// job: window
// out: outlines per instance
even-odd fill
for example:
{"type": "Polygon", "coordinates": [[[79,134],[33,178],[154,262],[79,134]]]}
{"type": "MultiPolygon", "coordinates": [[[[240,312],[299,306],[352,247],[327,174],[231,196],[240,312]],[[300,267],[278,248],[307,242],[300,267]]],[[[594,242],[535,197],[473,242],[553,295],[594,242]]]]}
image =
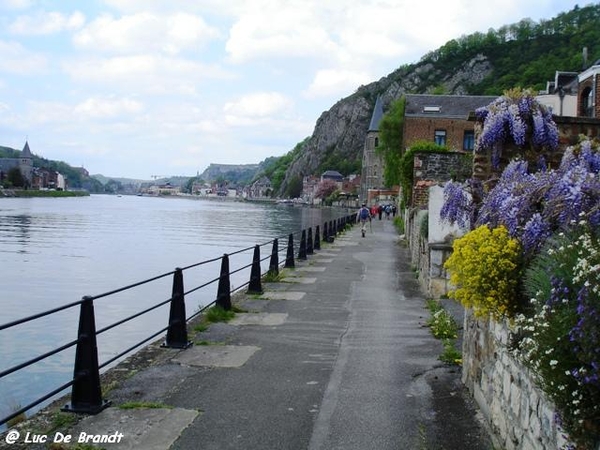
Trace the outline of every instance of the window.
{"type": "Polygon", "coordinates": [[[593,89],[589,88],[584,89],[582,93],[582,115],[586,117],[594,117],[593,98],[593,89]]]}
{"type": "Polygon", "coordinates": [[[434,142],[439,145],[446,145],[446,130],[435,130],[434,138],[434,142]]]}
{"type": "Polygon", "coordinates": [[[379,144],[378,137],[375,137],[374,145],[376,149],[377,148],[379,144]]]}
{"type": "Polygon", "coordinates": [[[474,131],[472,130],[466,130],[464,131],[463,142],[463,150],[468,151],[473,151],[474,149],[474,131]]]}

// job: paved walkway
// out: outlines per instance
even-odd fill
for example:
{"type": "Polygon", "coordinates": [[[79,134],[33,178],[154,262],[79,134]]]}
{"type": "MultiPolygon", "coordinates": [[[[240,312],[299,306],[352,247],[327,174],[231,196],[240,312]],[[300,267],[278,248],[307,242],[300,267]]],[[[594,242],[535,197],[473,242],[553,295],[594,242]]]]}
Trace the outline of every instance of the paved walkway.
{"type": "Polygon", "coordinates": [[[101,444],[106,448],[207,450],[240,449],[280,450],[491,449],[490,439],[477,418],[477,413],[460,380],[460,370],[443,364],[437,359],[443,348],[424,325],[429,314],[410,264],[408,250],[401,245],[391,221],[376,220],[364,239],[357,226],[303,261],[296,261],[296,269],[283,271],[286,277],[283,283],[263,283],[263,296],[246,296],[239,305],[247,311],[228,324],[214,324],[206,331],[189,337],[197,344],[186,350],[161,349],[163,361],[136,373],[118,388],[105,395],[116,405],[96,416],[84,418],[74,429],[60,432],[71,433],[74,441],[83,433],[90,435],[123,435],[119,443],[101,444]],[[139,408],[124,410],[117,405],[130,401],[156,402],[169,407],[153,409],[139,408]]]}

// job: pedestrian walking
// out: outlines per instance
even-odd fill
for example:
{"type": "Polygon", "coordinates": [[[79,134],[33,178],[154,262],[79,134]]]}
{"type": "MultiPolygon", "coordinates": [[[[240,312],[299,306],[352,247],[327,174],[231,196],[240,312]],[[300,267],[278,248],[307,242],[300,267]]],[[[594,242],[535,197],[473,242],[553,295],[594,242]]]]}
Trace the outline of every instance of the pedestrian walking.
{"type": "Polygon", "coordinates": [[[365,237],[366,233],[366,223],[371,221],[371,215],[369,209],[366,205],[367,204],[362,204],[361,208],[359,209],[357,213],[356,220],[357,223],[361,222],[361,233],[363,238],[365,237]]]}

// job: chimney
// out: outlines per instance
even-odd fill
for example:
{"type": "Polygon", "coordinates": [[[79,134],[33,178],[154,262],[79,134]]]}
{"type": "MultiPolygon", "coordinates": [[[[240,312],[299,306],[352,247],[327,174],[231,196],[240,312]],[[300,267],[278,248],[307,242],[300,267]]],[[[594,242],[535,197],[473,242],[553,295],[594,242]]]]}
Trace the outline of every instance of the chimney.
{"type": "Polygon", "coordinates": [[[582,53],[583,61],[583,69],[584,71],[587,67],[588,50],[587,47],[583,47],[582,53]]]}

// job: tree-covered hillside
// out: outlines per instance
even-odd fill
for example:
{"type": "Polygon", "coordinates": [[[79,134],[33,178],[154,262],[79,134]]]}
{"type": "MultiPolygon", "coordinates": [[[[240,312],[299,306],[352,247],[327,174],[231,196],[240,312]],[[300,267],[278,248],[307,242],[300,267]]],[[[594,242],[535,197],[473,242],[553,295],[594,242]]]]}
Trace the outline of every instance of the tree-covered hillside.
{"type": "Polygon", "coordinates": [[[481,82],[468,86],[468,93],[476,95],[499,95],[506,90],[516,87],[531,88],[538,90],[546,89],[546,81],[554,79],[555,70],[579,72],[600,57],[600,4],[593,4],[582,8],[576,7],[571,11],[560,14],[555,18],[537,23],[529,19],[524,19],[515,24],[504,26],[496,30],[491,29],[486,33],[476,33],[451,40],[439,49],[424,56],[420,62],[430,62],[438,66],[447,67],[449,71],[460,69],[464,63],[478,55],[485,55],[493,68],[491,73],[481,82]],[[587,61],[584,61],[584,48],[587,53],[587,61]]]}

